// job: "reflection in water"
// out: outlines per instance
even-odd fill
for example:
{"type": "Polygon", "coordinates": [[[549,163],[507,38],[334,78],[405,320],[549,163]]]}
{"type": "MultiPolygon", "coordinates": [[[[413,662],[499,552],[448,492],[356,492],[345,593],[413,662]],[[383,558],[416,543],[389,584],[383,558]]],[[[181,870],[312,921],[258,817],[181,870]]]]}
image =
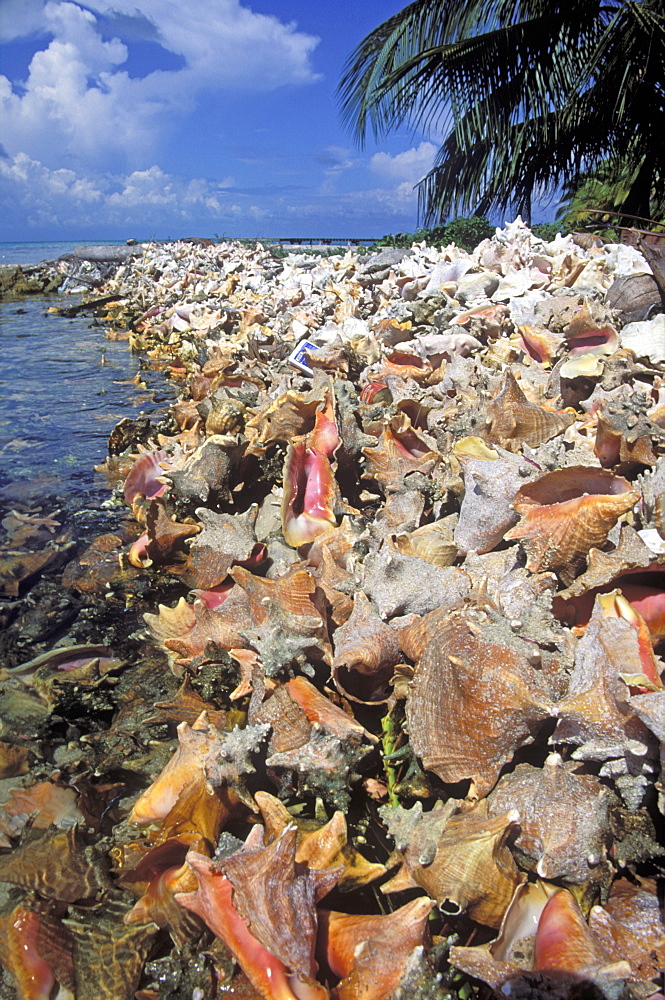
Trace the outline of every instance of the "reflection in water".
{"type": "Polygon", "coordinates": [[[101,326],[90,326],[91,317],[83,314],[71,319],[45,312],[57,299],[34,298],[0,305],[0,482],[6,497],[20,494],[20,486],[10,486],[20,480],[24,491],[78,499],[82,505],[97,504],[109,497],[105,479],[92,468],[105,460],[109,433],[120,418],[163,410],[174,394],[160,373],[140,371],[141,387],[133,381],[140,369],[140,359],[130,353],[127,343],[107,341],[101,326]]]}

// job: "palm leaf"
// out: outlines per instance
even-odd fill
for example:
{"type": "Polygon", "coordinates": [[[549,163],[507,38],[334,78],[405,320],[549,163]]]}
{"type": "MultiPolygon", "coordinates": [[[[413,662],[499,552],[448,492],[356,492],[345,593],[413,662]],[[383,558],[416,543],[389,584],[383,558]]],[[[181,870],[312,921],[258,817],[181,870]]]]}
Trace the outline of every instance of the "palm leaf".
{"type": "Polygon", "coordinates": [[[662,0],[416,0],[370,33],[347,60],[339,91],[342,113],[361,144],[370,128],[378,138],[405,123],[426,135],[443,137],[435,166],[419,187],[420,205],[427,221],[438,220],[453,210],[503,208],[516,201],[527,209],[535,190],[550,190],[603,163],[627,162],[635,177],[634,185],[662,190],[665,180],[661,139],[665,122],[665,19],[662,0]]]}

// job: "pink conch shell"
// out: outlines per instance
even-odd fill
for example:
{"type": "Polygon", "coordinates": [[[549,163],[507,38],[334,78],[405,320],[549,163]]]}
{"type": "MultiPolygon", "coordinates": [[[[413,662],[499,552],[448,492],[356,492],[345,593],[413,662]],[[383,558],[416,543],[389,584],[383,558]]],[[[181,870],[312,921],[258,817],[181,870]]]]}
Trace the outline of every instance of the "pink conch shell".
{"type": "Polygon", "coordinates": [[[18,905],[14,909],[0,915],[0,960],[13,977],[21,1000],[51,1000],[57,980],[61,990],[56,991],[60,1000],[74,1000],[74,971],[71,950],[72,944],[70,936],[59,920],[18,905]]]}
{"type": "Polygon", "coordinates": [[[653,446],[658,445],[662,446],[665,433],[661,427],[651,419],[640,405],[641,399],[638,395],[635,400],[604,400],[596,412],[597,429],[594,451],[603,467],[610,467],[618,463],[630,466],[640,465],[655,466],[658,461],[653,446]]]}
{"type": "Polygon", "coordinates": [[[490,984],[502,996],[564,997],[584,995],[585,981],[595,982],[603,996],[618,996],[626,979],[631,978],[631,965],[626,961],[613,961],[585,921],[573,895],[565,889],[540,882],[519,887],[504,919],[499,936],[494,942],[477,947],[452,947],[450,956],[451,962],[468,973],[490,984]]]}
{"type": "Polygon", "coordinates": [[[635,694],[663,687],[655,658],[650,631],[645,621],[635,608],[623,595],[620,591],[612,591],[606,594],[599,594],[597,600],[604,617],[617,617],[629,622],[636,634],[638,659],[632,664],[626,664],[627,670],[620,675],[629,686],[631,693],[635,694]],[[634,671],[633,666],[639,668],[634,671]]]}
{"type": "Polygon", "coordinates": [[[269,445],[275,442],[287,443],[297,436],[308,433],[313,427],[316,412],[322,402],[321,390],[317,389],[305,394],[290,390],[281,394],[246,422],[245,432],[252,442],[251,450],[262,452],[269,445]]]}
{"type": "Polygon", "coordinates": [[[561,889],[548,900],[541,914],[537,929],[533,964],[534,970],[571,972],[579,975],[583,975],[606,964],[607,959],[600,945],[590,931],[572,894],[565,889],[561,889]]]}
{"type": "Polygon", "coordinates": [[[378,552],[370,554],[365,558],[363,588],[383,619],[411,613],[422,615],[441,607],[451,610],[462,605],[470,589],[470,580],[462,570],[453,566],[438,566],[424,559],[402,554],[386,540],[378,552]]]}
{"type": "Polygon", "coordinates": [[[538,923],[545,904],[558,888],[539,881],[535,883],[522,883],[516,890],[503,919],[498,937],[493,941],[480,946],[451,948],[450,963],[476,978],[488,983],[493,989],[498,991],[513,978],[520,975],[524,967],[530,970],[538,923]]]}
{"type": "Polygon", "coordinates": [[[77,825],[64,831],[48,832],[37,840],[25,840],[8,854],[0,854],[0,881],[19,886],[26,890],[38,893],[42,898],[74,903],[78,901],[97,901],[108,887],[108,879],[99,858],[87,848],[84,836],[77,825]]]}
{"type": "Polygon", "coordinates": [[[187,861],[198,877],[199,887],[195,893],[180,894],[176,897],[180,904],[200,916],[218,938],[226,944],[257,991],[267,1000],[300,1000],[291,988],[287,971],[283,963],[266,949],[249,930],[247,921],[240,916],[233,903],[233,885],[208,857],[190,851],[187,861]]]}
{"type": "Polygon", "coordinates": [[[200,915],[211,928],[229,947],[252,983],[267,1000],[299,1000],[304,997],[319,1000],[327,997],[327,991],[316,983],[317,967],[314,956],[317,921],[315,903],[332,888],[342,873],[341,868],[318,871],[295,863],[297,836],[295,825],[286,827],[280,836],[265,848],[243,850],[217,863],[191,851],[187,859],[197,875],[199,886],[197,892],[178,896],[178,902],[200,915]]]}
{"type": "Polygon", "coordinates": [[[149,499],[161,496],[168,490],[168,485],[162,477],[164,471],[159,463],[166,462],[168,457],[165,451],[150,451],[143,454],[134,462],[125,480],[124,487],[124,499],[129,506],[140,493],[149,499]]]}
{"type": "Polygon", "coordinates": [[[564,334],[568,347],[570,356],[589,354],[602,355],[611,355],[619,345],[619,336],[614,328],[610,324],[600,327],[593,319],[586,305],[577,314],[565,329],[564,334]]]}
{"type": "Polygon", "coordinates": [[[291,697],[298,705],[305,714],[311,725],[316,725],[331,735],[335,736],[341,740],[353,740],[360,741],[364,738],[377,743],[378,738],[365,729],[360,723],[324,695],[304,676],[296,676],[288,681],[285,685],[291,697]]]}
{"type": "Polygon", "coordinates": [[[313,820],[296,821],[280,800],[265,792],[255,792],[255,800],[261,811],[265,828],[264,838],[268,843],[280,836],[287,825],[296,823],[298,835],[295,857],[296,861],[318,870],[334,867],[340,863],[345,867],[339,885],[348,888],[365,884],[378,878],[386,873],[385,865],[368,862],[357,850],[347,843],[347,825],[345,816],[340,810],[336,811],[328,822],[321,824],[313,820]]]}
{"type": "Polygon", "coordinates": [[[582,744],[575,757],[605,760],[615,757],[622,757],[628,752],[646,755],[652,742],[650,734],[631,706],[629,686],[621,677],[627,670],[630,676],[640,674],[639,634],[625,618],[606,617],[598,597],[594,611],[584,636],[580,639],[576,649],[574,667],[567,695],[554,706],[552,714],[560,718],[551,742],[582,744]]]}
{"type": "Polygon", "coordinates": [[[203,528],[190,545],[190,554],[182,580],[191,587],[206,590],[219,586],[224,582],[232,565],[239,564],[248,566],[263,555],[264,547],[257,544],[254,528],[258,509],[255,505],[245,513],[232,515],[214,512],[204,508],[197,508],[196,515],[203,528]]]}
{"type": "Polygon", "coordinates": [[[556,334],[545,328],[534,327],[527,323],[518,327],[519,338],[525,352],[534,360],[544,366],[550,364],[558,350],[563,344],[563,338],[560,334],[556,334]]]}
{"type": "Polygon", "coordinates": [[[331,459],[341,443],[333,411],[330,391],[326,395],[326,409],[317,411],[313,430],[305,436],[291,440],[288,447],[284,467],[284,481],[282,507],[282,529],[287,544],[296,547],[306,544],[336,524],[334,509],[338,491],[331,463],[331,459]]]}
{"type": "Polygon", "coordinates": [[[84,821],[84,817],[77,805],[77,795],[74,789],[48,781],[36,783],[26,788],[13,788],[9,793],[9,798],[4,801],[0,807],[0,831],[8,837],[18,837],[27,823],[33,829],[47,829],[52,825],[63,829],[84,821]]]}
{"type": "Polygon", "coordinates": [[[149,537],[146,531],[131,545],[128,555],[129,560],[132,565],[138,568],[145,568],[152,565],[152,561],[148,554],[148,549],[149,537]]]}

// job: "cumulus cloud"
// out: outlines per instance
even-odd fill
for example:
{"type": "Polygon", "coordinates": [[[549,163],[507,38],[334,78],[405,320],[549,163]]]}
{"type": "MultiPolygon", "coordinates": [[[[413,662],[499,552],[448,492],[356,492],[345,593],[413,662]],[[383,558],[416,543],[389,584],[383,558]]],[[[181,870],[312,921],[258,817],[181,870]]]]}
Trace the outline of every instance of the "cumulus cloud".
{"type": "Polygon", "coordinates": [[[134,228],[138,221],[144,233],[156,226],[162,234],[170,227],[176,227],[180,236],[184,226],[203,226],[206,232],[220,222],[244,219],[259,221],[271,215],[267,210],[234,192],[232,178],[215,181],[204,178],[186,178],[167,173],[156,165],[122,175],[105,174],[87,177],[67,168],[52,169],[21,152],[14,157],[0,158],[0,203],[7,225],[24,225],[28,230],[45,225],[84,229],[90,227],[107,232],[122,227],[134,228]]]}
{"type": "Polygon", "coordinates": [[[0,140],[11,155],[23,152],[54,168],[70,161],[111,167],[144,163],[166,125],[193,108],[199,93],[238,90],[264,92],[286,84],[309,84],[318,78],[311,67],[311,55],[318,39],[271,15],[257,14],[236,0],[198,0],[195,4],[176,0],[87,0],[85,7],[71,0],[51,0],[37,4],[32,0],[21,0],[26,9],[16,6],[13,37],[37,34],[45,37],[45,46],[33,55],[26,80],[15,86],[6,76],[0,76],[0,140]],[[179,57],[179,69],[155,70],[141,77],[130,76],[125,66],[130,51],[115,31],[135,39],[139,36],[159,43],[165,52],[179,57]]]}
{"type": "Polygon", "coordinates": [[[394,155],[384,152],[377,152],[371,157],[369,165],[371,170],[379,177],[387,182],[398,185],[407,184],[413,186],[427,174],[434,164],[437,148],[432,142],[424,141],[417,146],[394,155]]]}

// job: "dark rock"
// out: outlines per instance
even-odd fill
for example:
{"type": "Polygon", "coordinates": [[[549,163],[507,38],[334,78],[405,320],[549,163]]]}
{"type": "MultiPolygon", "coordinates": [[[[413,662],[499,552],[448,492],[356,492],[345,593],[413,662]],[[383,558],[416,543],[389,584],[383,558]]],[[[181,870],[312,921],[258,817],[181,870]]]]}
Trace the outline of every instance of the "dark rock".
{"type": "Polygon", "coordinates": [[[155,435],[149,419],[146,415],[142,415],[135,419],[127,417],[121,419],[112,430],[108,440],[108,450],[110,456],[117,456],[130,449],[136,449],[138,444],[146,444],[155,435]]]}
{"type": "Polygon", "coordinates": [[[41,269],[31,269],[28,274],[18,265],[0,266],[0,300],[7,300],[18,299],[26,295],[51,293],[56,291],[64,279],[63,276],[47,268],[41,269]]]}

